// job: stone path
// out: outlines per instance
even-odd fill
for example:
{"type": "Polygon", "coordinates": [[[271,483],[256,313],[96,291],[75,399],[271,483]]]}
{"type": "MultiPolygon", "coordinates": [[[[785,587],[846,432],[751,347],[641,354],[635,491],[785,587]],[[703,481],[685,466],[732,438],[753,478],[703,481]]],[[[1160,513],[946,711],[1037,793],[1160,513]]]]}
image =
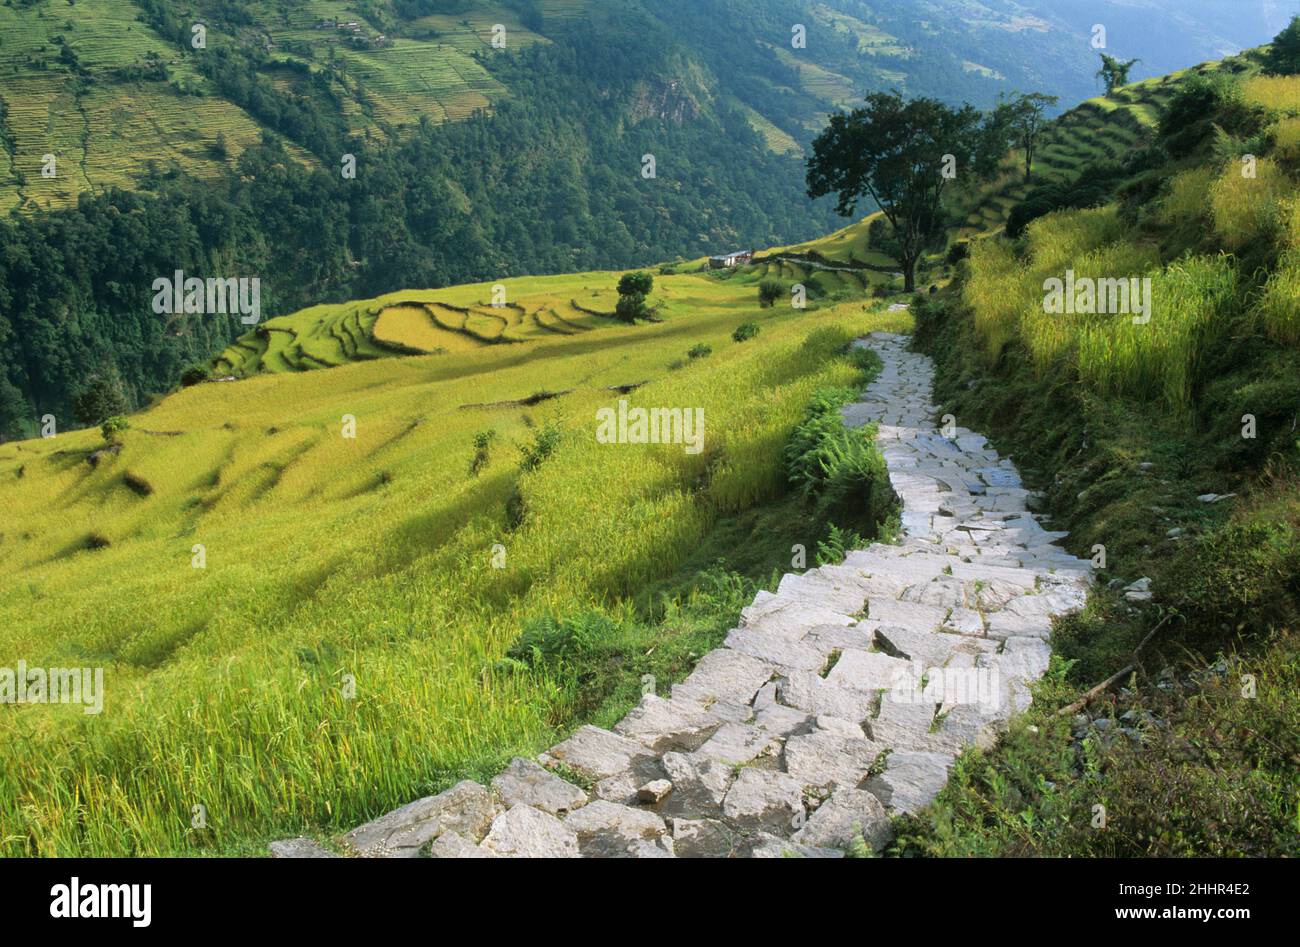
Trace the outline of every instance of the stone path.
{"type": "MultiPolygon", "coordinates": [[[[1051,618],[1084,605],[1090,567],[1053,543],[1065,534],[1047,531],[1026,508],[1027,494],[1010,460],[1000,459],[982,436],[959,428],[948,437],[932,426],[930,359],[906,350],[906,337],[876,333],[857,343],[880,353],[884,371],[843,414],[850,427],[878,421],[878,440],[903,509],[901,541],[850,553],[842,564],[785,575],[775,593],[760,592],[726,640],[665,696],[647,695],[611,732],[587,725],[534,761],[518,758],[487,787],[469,781],[396,810],[343,836],[343,844],[362,856],[506,857],[722,857],[839,856],[858,837],[878,851],[890,840],[890,816],[922,808],[944,787],[953,760],[967,745],[992,742],[1010,715],[1029,706],[1029,687],[1048,667],[1051,618]]],[[[299,857],[328,854],[306,839],[273,843],[272,854],[299,857]]]]}

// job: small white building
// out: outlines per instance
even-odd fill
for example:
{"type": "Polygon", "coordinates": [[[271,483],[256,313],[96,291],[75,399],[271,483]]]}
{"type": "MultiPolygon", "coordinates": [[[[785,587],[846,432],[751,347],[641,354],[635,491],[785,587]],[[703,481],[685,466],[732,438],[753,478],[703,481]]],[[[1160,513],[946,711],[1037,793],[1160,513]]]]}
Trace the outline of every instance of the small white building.
{"type": "Polygon", "coordinates": [[[748,263],[754,256],[754,250],[743,250],[721,255],[709,257],[708,262],[711,269],[731,268],[748,263]]]}

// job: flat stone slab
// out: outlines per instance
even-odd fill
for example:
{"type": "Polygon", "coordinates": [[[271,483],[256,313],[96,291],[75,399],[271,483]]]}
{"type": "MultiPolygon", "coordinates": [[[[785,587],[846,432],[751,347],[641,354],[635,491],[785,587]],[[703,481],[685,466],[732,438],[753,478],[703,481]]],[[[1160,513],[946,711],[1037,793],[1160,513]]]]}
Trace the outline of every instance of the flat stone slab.
{"type": "Polygon", "coordinates": [[[672,688],[672,698],[691,700],[706,706],[715,701],[748,704],[760,687],[772,677],[775,669],[769,662],[722,647],[706,654],[687,678],[672,688]]]}
{"type": "Polygon", "coordinates": [[[779,683],[778,690],[782,703],[812,714],[824,714],[855,722],[866,719],[873,709],[874,695],[866,691],[841,687],[824,679],[812,672],[793,672],[779,683]]]}
{"type": "Polygon", "coordinates": [[[540,756],[539,760],[545,766],[561,764],[594,779],[603,779],[631,771],[640,763],[653,763],[655,758],[644,744],[596,727],[588,725],[582,727],[569,738],[540,756]]]}
{"type": "Polygon", "coordinates": [[[744,843],[744,836],[739,830],[718,819],[688,819],[678,818],[672,820],[672,839],[676,856],[689,858],[702,857],[724,858],[736,855],[744,843]]]}
{"type": "MultiPolygon", "coordinates": [[[[565,825],[577,834],[580,851],[587,857],[633,857],[642,853],[642,842],[656,843],[667,834],[667,827],[661,817],[649,811],[600,800],[596,800],[569,815],[564,821],[565,825]]],[[[672,855],[671,838],[660,848],[665,855],[672,855]]]]}
{"type": "Polygon", "coordinates": [[[760,755],[770,755],[779,750],[779,740],[769,731],[745,724],[726,723],[696,752],[695,756],[706,757],[730,765],[739,766],[750,762],[760,755]]]}
{"type": "Polygon", "coordinates": [[[743,768],[726,796],[723,805],[723,813],[730,822],[747,829],[767,829],[787,833],[802,823],[804,812],[803,787],[795,777],[783,772],[750,768],[743,768]]]}
{"type": "MultiPolygon", "coordinates": [[[[815,647],[806,643],[798,637],[787,632],[769,627],[755,628],[737,628],[729,633],[724,643],[726,647],[782,667],[816,671],[820,669],[825,660],[825,655],[815,647]]],[[[804,630],[800,629],[796,635],[803,636],[804,630]]]]}
{"type": "Polygon", "coordinates": [[[843,852],[837,849],[808,846],[770,834],[763,834],[753,841],[747,854],[750,858],[843,858],[843,852]]]}
{"type": "Polygon", "coordinates": [[[883,804],[869,791],[841,787],[808,818],[805,825],[792,836],[792,841],[819,848],[849,849],[859,838],[874,852],[880,852],[893,837],[891,822],[883,804]]]}
{"type": "Polygon", "coordinates": [[[889,755],[886,768],[883,773],[871,779],[864,788],[875,794],[892,812],[910,814],[930,803],[945,786],[953,759],[951,755],[932,752],[896,750],[889,755]]]}
{"type": "Polygon", "coordinates": [[[881,652],[908,661],[921,668],[943,667],[949,664],[955,655],[962,654],[972,655],[996,652],[998,642],[985,639],[937,631],[929,632],[901,626],[881,627],[876,636],[881,652]]]}
{"type": "Polygon", "coordinates": [[[682,750],[689,751],[698,748],[724,721],[692,702],[666,699],[653,694],[643,695],[641,702],[612,728],[617,734],[637,741],[654,751],[682,750]]]}
{"type": "Polygon", "coordinates": [[[483,848],[495,855],[505,857],[580,858],[579,837],[570,827],[554,816],[526,805],[515,805],[496,818],[482,843],[483,848]]]}
{"type": "Polygon", "coordinates": [[[890,690],[910,680],[915,675],[913,662],[881,652],[867,652],[855,650],[844,650],[826,678],[827,683],[844,688],[874,693],[880,690],[890,690]]]}
{"type": "Polygon", "coordinates": [[[825,731],[818,731],[810,734],[793,736],[787,741],[784,752],[786,771],[805,787],[856,788],[867,776],[886,747],[869,739],[846,736],[825,731]]]}
{"type": "Polygon", "coordinates": [[[442,793],[421,799],[386,814],[346,834],[340,841],[361,855],[372,857],[413,857],[419,854],[421,848],[447,829],[476,840],[482,838],[499,809],[486,788],[466,779],[442,793]]]}
{"type": "Polygon", "coordinates": [[[430,845],[429,858],[493,858],[498,857],[495,852],[480,845],[475,845],[454,831],[445,831],[430,845]]]}
{"type": "Polygon", "coordinates": [[[866,616],[884,625],[908,627],[920,631],[936,631],[942,624],[948,615],[948,608],[896,600],[872,599],[866,616]]]}
{"type": "Polygon", "coordinates": [[[666,753],[661,762],[674,789],[661,804],[663,810],[675,815],[714,816],[720,813],[723,800],[736,776],[734,767],[706,757],[701,757],[694,754],[666,753]]]}
{"type": "Polygon", "coordinates": [[[336,858],[341,856],[326,849],[313,840],[303,837],[274,841],[269,844],[268,849],[272,858],[336,858]]]}
{"type": "Polygon", "coordinates": [[[554,815],[561,815],[583,806],[588,800],[587,794],[580,788],[562,779],[531,760],[516,757],[507,768],[492,781],[492,788],[505,806],[512,806],[518,804],[528,805],[554,815]]]}

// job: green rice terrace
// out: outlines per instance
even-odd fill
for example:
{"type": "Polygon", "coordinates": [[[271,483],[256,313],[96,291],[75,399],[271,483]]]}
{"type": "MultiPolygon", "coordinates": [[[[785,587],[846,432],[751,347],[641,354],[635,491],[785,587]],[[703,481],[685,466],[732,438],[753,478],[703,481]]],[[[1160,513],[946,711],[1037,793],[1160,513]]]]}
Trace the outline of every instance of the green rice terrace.
{"type": "MultiPolygon", "coordinates": [[[[878,838],[841,846],[855,856],[1300,856],[1300,69],[1275,75],[1266,49],[1087,100],[1045,127],[1030,181],[1013,151],[988,183],[959,182],[907,296],[882,214],[868,214],[824,238],[756,251],[733,268],[702,258],[628,270],[520,276],[315,305],[259,324],[142,411],[89,428],[0,444],[0,651],[42,666],[102,666],[110,683],[100,716],[64,704],[0,714],[0,855],[263,855],[270,840],[294,838],[323,853],[353,853],[339,839],[386,813],[473,780],[484,785],[542,752],[560,791],[586,799],[600,781],[580,752],[642,702],[645,680],[667,694],[733,641],[730,632],[782,595],[843,596],[835,580],[866,560],[893,616],[924,616],[972,668],[981,657],[1034,664],[1033,683],[1002,730],[945,747],[952,770],[914,748],[899,754],[928,779],[924,803],[895,807],[878,838]],[[700,409],[706,430],[698,452],[665,441],[634,450],[593,436],[600,413],[631,405],[700,409]],[[1043,291],[1066,273],[1150,289],[1145,323],[1128,311],[1048,310],[1043,291]],[[995,567],[970,561],[993,529],[1019,537],[991,553],[995,567]],[[1039,621],[1040,639],[985,633],[1039,621]],[[920,488],[907,463],[942,470],[920,488]],[[928,557],[924,588],[907,574],[928,557]]],[[[440,107],[445,118],[499,93],[468,65],[485,19],[426,21],[455,70],[414,76],[407,45],[340,52],[373,89],[368,115],[440,107]]],[[[859,594],[799,671],[814,695],[861,665],[889,664],[913,646],[859,594]]],[[[889,730],[882,686],[856,692],[846,723],[814,701],[781,738],[843,748],[889,730]]],[[[851,788],[883,779],[901,801],[910,787],[888,761],[829,750],[816,763],[851,771],[851,788]]],[[[351,15],[343,4],[312,0],[287,24],[275,56],[319,33],[313,18],[351,15]]],[[[779,771],[751,755],[720,768],[738,783],[795,776],[787,741],[779,771]]],[[[926,748],[947,740],[962,716],[931,703],[915,737],[926,748]]],[[[762,667],[741,709],[782,716],[762,667]]],[[[88,65],[134,61],[125,47],[85,42],[88,65]]],[[[889,36],[862,36],[862,56],[892,56],[889,36]]],[[[14,184],[15,200],[63,198],[14,184]]],[[[792,805],[822,811],[796,782],[792,805]]],[[[542,2],[550,17],[582,6],[542,2]]],[[[732,711],[710,690],[707,708],[732,711]]]]}

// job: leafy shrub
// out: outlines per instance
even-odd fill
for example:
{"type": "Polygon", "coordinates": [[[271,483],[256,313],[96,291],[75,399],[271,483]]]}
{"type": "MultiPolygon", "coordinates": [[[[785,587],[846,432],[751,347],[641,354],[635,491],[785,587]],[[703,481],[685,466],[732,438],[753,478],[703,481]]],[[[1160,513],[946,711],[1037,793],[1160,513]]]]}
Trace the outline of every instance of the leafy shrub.
{"type": "Polygon", "coordinates": [[[645,318],[649,315],[646,300],[653,287],[653,276],[647,272],[637,271],[624,274],[618,284],[619,299],[615,310],[618,318],[629,323],[645,318]]]}
{"type": "Polygon", "coordinates": [[[1085,170],[1078,178],[1067,184],[1047,184],[1032,189],[1023,201],[1014,206],[1008,216],[1006,227],[1007,236],[1017,239],[1032,221],[1059,210],[1090,208],[1107,203],[1111,198],[1117,183],[1124,175],[1124,170],[1118,166],[1106,165],[1094,165],[1085,170]]]}
{"type": "Polygon", "coordinates": [[[1179,86],[1160,121],[1160,140],[1166,151],[1175,157],[1186,157],[1199,150],[1212,136],[1217,128],[1237,137],[1255,133],[1260,127],[1261,117],[1256,106],[1244,100],[1239,86],[1225,74],[1195,75],[1179,86]]]}
{"type": "Polygon", "coordinates": [[[112,445],[121,444],[121,436],[130,426],[127,417],[116,415],[105,419],[101,426],[101,433],[105,442],[112,445]]]}
{"type": "Polygon", "coordinates": [[[759,324],[750,320],[738,326],[734,331],[732,335],[733,342],[744,342],[754,338],[759,334],[761,330],[759,324]]]}
{"type": "Polygon", "coordinates": [[[1264,68],[1271,73],[1283,76],[1291,76],[1300,73],[1300,17],[1293,17],[1290,23],[1274,39],[1269,49],[1264,56],[1264,68]]]}
{"type": "Polygon", "coordinates": [[[526,622],[520,635],[507,651],[507,657],[536,668],[570,662],[592,652],[604,642],[613,638],[618,626],[605,615],[589,612],[559,619],[548,616],[526,622]]]}
{"type": "Polygon", "coordinates": [[[211,374],[207,366],[200,363],[196,363],[186,368],[182,373],[180,377],[180,384],[184,387],[188,387],[210,380],[211,374]]]}
{"type": "Polygon", "coordinates": [[[559,427],[553,422],[548,422],[541,427],[534,430],[531,441],[520,446],[521,454],[520,469],[525,472],[534,470],[553,454],[560,444],[563,436],[559,427]]]}
{"type": "Polygon", "coordinates": [[[1300,510],[1283,500],[1270,505],[1264,515],[1248,513],[1198,538],[1193,554],[1178,558],[1168,573],[1156,580],[1155,593],[1176,606],[1184,617],[1183,640],[1193,646],[1222,640],[1227,635],[1260,636],[1277,627],[1294,626],[1300,619],[1300,510]]]}
{"type": "Polygon", "coordinates": [[[760,305],[765,308],[773,306],[777,300],[785,293],[784,285],[778,279],[766,278],[759,283],[758,292],[760,305]]]}
{"type": "Polygon", "coordinates": [[[91,375],[73,399],[73,412],[78,421],[88,426],[101,425],[107,418],[125,414],[131,409],[122,382],[114,370],[104,370],[91,375]]]}
{"type": "Polygon", "coordinates": [[[842,529],[832,523],[829,527],[827,538],[817,541],[816,562],[818,566],[838,564],[843,561],[847,554],[856,549],[864,549],[870,542],[853,529],[842,529]]]}
{"type": "Polygon", "coordinates": [[[497,437],[496,429],[490,429],[475,433],[474,446],[475,452],[471,460],[469,471],[470,476],[477,476],[485,466],[489,463],[491,447],[497,437]]]}
{"type": "Polygon", "coordinates": [[[873,441],[874,427],[846,429],[839,408],[856,397],[855,390],[847,388],[820,389],[814,396],[801,423],[797,426],[785,448],[786,479],[810,502],[814,503],[820,516],[835,516],[856,525],[861,524],[874,530],[887,516],[894,502],[885,461],[873,441]]]}
{"type": "Polygon", "coordinates": [[[688,350],[687,355],[690,360],[694,360],[712,355],[712,347],[705,343],[698,343],[688,350]]]}

